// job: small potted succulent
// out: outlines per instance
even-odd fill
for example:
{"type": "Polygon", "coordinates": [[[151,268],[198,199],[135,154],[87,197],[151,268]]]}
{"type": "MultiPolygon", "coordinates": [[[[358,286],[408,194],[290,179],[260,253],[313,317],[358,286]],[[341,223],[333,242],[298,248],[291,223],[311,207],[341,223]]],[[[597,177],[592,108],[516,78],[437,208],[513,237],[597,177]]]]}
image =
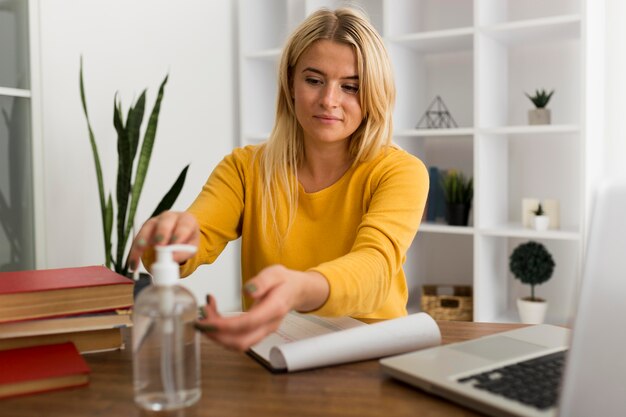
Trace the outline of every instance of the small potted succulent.
{"type": "Polygon", "coordinates": [[[446,220],[449,225],[464,226],[468,226],[469,212],[471,207],[473,196],[473,179],[455,170],[450,170],[442,176],[441,184],[444,192],[444,196],[446,203],[446,220]]]}
{"type": "Polygon", "coordinates": [[[535,125],[550,124],[551,120],[551,114],[550,109],[547,109],[546,107],[552,96],[555,90],[550,91],[549,94],[546,90],[542,89],[540,90],[536,90],[535,94],[532,96],[527,93],[524,94],[532,101],[536,108],[528,111],[528,117],[530,125],[535,125]]]}
{"type": "Polygon", "coordinates": [[[539,203],[537,209],[532,211],[534,215],[533,219],[533,223],[535,230],[544,231],[548,229],[549,223],[549,218],[543,209],[542,205],[543,204],[539,203]]]}
{"type": "Polygon", "coordinates": [[[551,277],[555,267],[555,263],[550,253],[541,243],[530,241],[516,247],[510,256],[509,261],[509,267],[514,276],[523,283],[531,286],[531,297],[517,298],[517,305],[520,318],[523,323],[534,324],[543,323],[548,305],[546,300],[539,298],[535,296],[535,286],[547,282],[551,277]]]}

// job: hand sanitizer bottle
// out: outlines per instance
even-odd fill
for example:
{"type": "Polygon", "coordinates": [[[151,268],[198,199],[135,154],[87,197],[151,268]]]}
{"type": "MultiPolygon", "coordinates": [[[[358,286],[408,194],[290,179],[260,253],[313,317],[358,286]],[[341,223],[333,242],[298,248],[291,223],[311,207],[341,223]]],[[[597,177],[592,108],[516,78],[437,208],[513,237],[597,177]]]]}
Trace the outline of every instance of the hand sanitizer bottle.
{"type": "Polygon", "coordinates": [[[177,251],[196,252],[195,246],[187,245],[156,246],[157,261],[152,265],[153,284],[140,293],[133,308],[133,363],[135,402],[143,409],[154,411],[179,410],[194,403],[201,397],[200,374],[199,339],[193,325],[197,316],[197,306],[193,295],[179,284],[179,266],[173,259],[172,252],[177,251]]]}

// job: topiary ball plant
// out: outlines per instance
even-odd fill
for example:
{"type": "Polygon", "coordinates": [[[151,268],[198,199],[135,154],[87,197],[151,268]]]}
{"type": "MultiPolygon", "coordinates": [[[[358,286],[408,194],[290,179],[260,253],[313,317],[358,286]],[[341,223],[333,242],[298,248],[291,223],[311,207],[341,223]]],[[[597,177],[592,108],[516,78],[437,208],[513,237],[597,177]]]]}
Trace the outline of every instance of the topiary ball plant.
{"type": "Polygon", "coordinates": [[[514,276],[522,282],[531,286],[531,294],[530,301],[541,301],[535,295],[534,287],[549,280],[553,274],[555,263],[551,255],[543,244],[532,241],[519,245],[511,254],[509,260],[509,267],[514,276]]]}

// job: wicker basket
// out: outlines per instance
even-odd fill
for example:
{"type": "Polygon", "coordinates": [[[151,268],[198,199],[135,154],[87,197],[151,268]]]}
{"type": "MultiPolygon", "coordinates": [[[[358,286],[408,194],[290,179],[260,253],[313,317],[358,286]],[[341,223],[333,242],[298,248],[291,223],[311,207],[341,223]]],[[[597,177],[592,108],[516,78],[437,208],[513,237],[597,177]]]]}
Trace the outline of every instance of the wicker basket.
{"type": "Polygon", "coordinates": [[[429,314],[436,320],[465,321],[473,321],[473,306],[472,287],[463,285],[452,286],[438,285],[423,285],[422,289],[421,306],[421,310],[429,314]],[[445,289],[450,290],[451,288],[452,295],[444,295],[445,289]]]}

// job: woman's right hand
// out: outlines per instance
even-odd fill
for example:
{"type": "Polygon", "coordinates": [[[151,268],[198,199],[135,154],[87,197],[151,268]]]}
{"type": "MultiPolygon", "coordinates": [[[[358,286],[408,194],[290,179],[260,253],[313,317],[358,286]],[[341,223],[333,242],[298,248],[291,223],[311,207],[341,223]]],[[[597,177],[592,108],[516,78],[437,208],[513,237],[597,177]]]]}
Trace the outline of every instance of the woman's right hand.
{"type": "MultiPolygon", "coordinates": [[[[150,246],[162,246],[170,244],[187,244],[198,246],[200,233],[199,226],[197,221],[194,216],[187,212],[166,211],[152,218],[145,222],[135,237],[130,250],[128,258],[128,264],[131,270],[135,270],[139,264],[140,258],[146,248],[150,246]]],[[[174,252],[173,257],[175,262],[182,263],[194,255],[186,252],[174,252]]]]}

